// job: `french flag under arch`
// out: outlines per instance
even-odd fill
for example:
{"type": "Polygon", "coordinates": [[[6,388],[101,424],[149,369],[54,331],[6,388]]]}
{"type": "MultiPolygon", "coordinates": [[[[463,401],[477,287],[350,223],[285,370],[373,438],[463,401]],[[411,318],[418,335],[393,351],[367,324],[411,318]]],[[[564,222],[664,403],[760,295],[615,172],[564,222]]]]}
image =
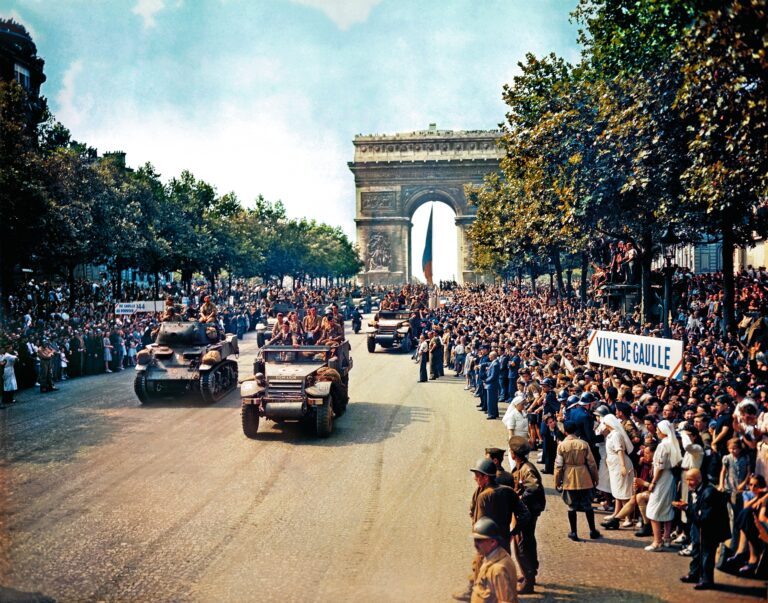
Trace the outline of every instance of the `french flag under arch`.
{"type": "Polygon", "coordinates": [[[431,205],[424,250],[422,260],[422,269],[428,285],[433,286],[432,250],[432,240],[433,218],[433,207],[431,205]]]}

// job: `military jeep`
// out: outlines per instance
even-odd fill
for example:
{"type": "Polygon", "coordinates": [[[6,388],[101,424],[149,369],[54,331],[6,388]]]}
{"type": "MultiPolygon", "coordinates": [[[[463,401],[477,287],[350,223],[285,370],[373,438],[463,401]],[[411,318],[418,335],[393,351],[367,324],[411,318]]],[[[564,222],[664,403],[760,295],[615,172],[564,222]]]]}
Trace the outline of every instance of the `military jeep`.
{"type": "Polygon", "coordinates": [[[319,345],[286,346],[268,345],[260,349],[254,364],[254,377],[241,383],[242,406],[241,410],[243,433],[250,438],[256,438],[261,417],[277,422],[299,421],[311,428],[320,437],[327,437],[332,433],[334,420],[345,413],[348,402],[348,383],[352,362],[349,342],[345,341],[337,346],[319,345]]]}
{"type": "Polygon", "coordinates": [[[405,311],[394,311],[382,310],[378,312],[378,317],[368,323],[367,334],[367,348],[369,353],[374,353],[377,343],[385,348],[398,348],[407,353],[413,349],[413,334],[409,320],[411,312],[405,311]]]}

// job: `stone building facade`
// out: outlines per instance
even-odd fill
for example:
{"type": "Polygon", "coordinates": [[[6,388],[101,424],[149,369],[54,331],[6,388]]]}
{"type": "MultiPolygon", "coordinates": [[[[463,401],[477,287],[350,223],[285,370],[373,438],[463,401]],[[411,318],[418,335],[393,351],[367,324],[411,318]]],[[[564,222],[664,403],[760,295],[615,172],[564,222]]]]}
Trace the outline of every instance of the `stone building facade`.
{"type": "Polygon", "coordinates": [[[354,160],[348,164],[355,178],[356,192],[356,218],[357,240],[365,267],[359,278],[365,284],[398,284],[412,281],[412,216],[421,204],[435,201],[445,203],[454,211],[457,230],[458,258],[457,274],[462,282],[473,282],[479,277],[471,268],[471,255],[465,231],[475,218],[475,208],[468,203],[464,193],[464,184],[480,184],[487,173],[498,171],[501,153],[496,144],[499,131],[460,131],[438,130],[432,124],[428,130],[388,135],[359,135],[354,138],[354,160]]]}

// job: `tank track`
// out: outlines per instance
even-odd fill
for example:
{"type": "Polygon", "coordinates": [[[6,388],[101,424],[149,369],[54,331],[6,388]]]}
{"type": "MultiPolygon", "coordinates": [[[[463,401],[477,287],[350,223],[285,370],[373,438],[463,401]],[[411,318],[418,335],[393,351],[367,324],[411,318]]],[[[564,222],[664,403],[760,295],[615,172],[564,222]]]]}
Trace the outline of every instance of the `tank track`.
{"type": "Polygon", "coordinates": [[[205,403],[214,403],[236,388],[238,383],[238,366],[235,361],[226,360],[209,371],[200,375],[200,393],[202,398],[205,403]]]}

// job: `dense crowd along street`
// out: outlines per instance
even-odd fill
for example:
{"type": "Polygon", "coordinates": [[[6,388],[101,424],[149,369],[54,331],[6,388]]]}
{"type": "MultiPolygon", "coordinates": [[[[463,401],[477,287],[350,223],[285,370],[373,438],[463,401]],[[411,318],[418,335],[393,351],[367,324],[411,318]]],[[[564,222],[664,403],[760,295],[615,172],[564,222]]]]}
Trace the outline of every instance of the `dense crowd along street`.
{"type": "MultiPolygon", "coordinates": [[[[731,340],[719,327],[717,277],[690,278],[675,310],[674,334],[687,337],[683,380],[669,380],[588,363],[586,356],[588,333],[594,324],[620,332],[659,335],[658,327],[593,303],[582,305],[576,297],[561,297],[544,287],[537,295],[523,285],[461,287],[441,282],[443,289],[409,286],[397,289],[305,291],[238,284],[243,311],[252,303],[267,317],[287,304],[299,309],[310,321],[283,321],[290,335],[285,341],[291,347],[311,320],[310,309],[347,300],[359,302],[371,332],[384,313],[405,310],[414,337],[421,343],[404,354],[395,349],[378,349],[371,355],[364,341],[372,334],[354,334],[347,320],[344,338],[351,339],[357,371],[350,377],[350,409],[328,442],[331,449],[362,431],[372,437],[364,408],[376,415],[389,399],[394,417],[422,399],[431,402],[418,421],[429,423],[430,438],[459,438],[461,446],[450,452],[440,443],[441,454],[451,456],[452,477],[433,485],[447,502],[439,503],[440,513],[448,513],[457,523],[449,529],[462,537],[444,542],[439,554],[457,568],[453,581],[428,595],[424,600],[453,597],[470,600],[482,562],[472,562],[467,534],[473,523],[490,518],[496,521],[488,533],[510,552],[515,576],[515,596],[550,592],[562,546],[582,547],[584,539],[606,547],[614,534],[622,535],[628,562],[659,572],[659,559],[674,554],[679,588],[666,584],[663,592],[685,592],[687,581],[717,589],[717,597],[763,594],[759,564],[765,545],[768,398],[762,335],[746,319],[759,313],[768,278],[758,272],[739,276],[742,332],[731,340]],[[677,501],[685,501],[697,478],[722,493],[720,524],[729,528],[713,546],[726,542],[716,579],[697,534],[704,527],[677,501]],[[582,442],[582,476],[575,481],[570,442],[582,442]],[[377,384],[396,376],[401,395],[377,384]],[[570,538],[572,545],[561,545],[555,551],[541,541],[570,538]],[[471,521],[459,519],[472,498],[471,521]],[[470,574],[473,580],[462,590],[462,574],[470,574]],[[468,474],[478,476],[474,497],[468,474]],[[587,526],[579,523],[578,514],[586,513],[587,526]],[[503,506],[496,500],[501,493],[509,500],[503,506]],[[447,420],[457,430],[443,431],[447,420]],[[473,414],[482,421],[466,424],[473,414]]],[[[111,450],[126,438],[145,437],[127,425],[139,404],[126,381],[133,371],[57,382],[58,391],[22,390],[17,401],[3,406],[4,474],[9,502],[5,524],[14,536],[6,559],[19,579],[9,585],[32,591],[39,576],[34,567],[19,563],[36,543],[36,522],[15,496],[45,487],[53,477],[48,467],[54,462],[67,472],[99,471],[99,479],[107,479],[93,455],[103,447],[111,450]],[[114,379],[122,393],[99,392],[114,379]],[[83,422],[74,433],[62,434],[80,415],[83,422]],[[43,434],[51,430],[51,443],[34,444],[43,434]],[[81,383],[93,393],[83,396],[81,383]]],[[[178,412],[194,431],[195,415],[232,410],[233,395],[209,407],[163,399],[140,416],[150,419],[154,435],[178,412]]],[[[217,432],[201,439],[215,447],[241,448],[236,414],[216,421],[217,432]]],[[[420,466],[421,454],[409,454],[399,440],[407,425],[387,424],[381,433],[394,454],[420,466]]],[[[123,571],[125,583],[113,591],[108,581],[96,589],[119,598],[144,593],[133,564],[123,571]]],[[[277,423],[260,434],[256,446],[273,446],[284,435],[309,445],[308,435],[277,423]]],[[[87,577],[79,578],[75,591],[51,581],[54,598],[77,600],[83,588],[94,588],[87,577]]],[[[148,461],[140,471],[159,471],[167,480],[175,473],[178,460],[148,461]]],[[[249,366],[249,357],[260,349],[248,328],[240,332],[244,355],[238,364],[249,366]]],[[[17,336],[31,338],[51,327],[46,320],[21,321],[30,325],[17,336]]],[[[320,480],[329,496],[341,496],[331,475],[320,480]]],[[[150,326],[164,319],[161,314],[129,317],[127,323],[144,320],[150,326]]],[[[239,489],[262,488],[263,477],[252,474],[253,484],[236,480],[239,489]]],[[[238,325],[237,319],[225,325],[226,311],[216,313],[221,330],[238,325]]],[[[385,470],[394,482],[404,477],[396,465],[385,470]]],[[[408,589],[392,594],[392,600],[405,600],[414,595],[408,589]]],[[[360,518],[351,533],[377,520],[360,518]]],[[[105,313],[106,324],[116,328],[119,318],[105,313]]],[[[316,537],[338,538],[331,526],[316,537]]],[[[60,329],[70,321],[56,316],[51,323],[60,329]]],[[[205,521],[206,510],[196,510],[196,522],[205,521]]],[[[208,489],[194,478],[199,497],[208,489]]],[[[182,598],[206,599],[184,590],[182,598]]],[[[129,495],[120,504],[141,504],[129,495]]],[[[219,574],[210,579],[220,585],[227,581],[219,574]]],[[[173,426],[174,438],[189,435],[173,426]]],[[[405,510],[408,524],[420,519],[405,510]]],[[[195,304],[181,309],[191,317],[195,304]]],[[[93,554],[86,541],[81,554],[93,554]]],[[[568,573],[576,584],[580,572],[568,573]]],[[[56,504],[56,487],[49,504],[56,504]]]]}
{"type": "Polygon", "coordinates": [[[574,0],[524,4],[316,0],[275,3],[93,2],[86,14],[66,3],[7,0],[0,22],[0,603],[317,601],[516,603],[520,601],[735,602],[768,600],[768,80],[768,0],[574,0]]]}

